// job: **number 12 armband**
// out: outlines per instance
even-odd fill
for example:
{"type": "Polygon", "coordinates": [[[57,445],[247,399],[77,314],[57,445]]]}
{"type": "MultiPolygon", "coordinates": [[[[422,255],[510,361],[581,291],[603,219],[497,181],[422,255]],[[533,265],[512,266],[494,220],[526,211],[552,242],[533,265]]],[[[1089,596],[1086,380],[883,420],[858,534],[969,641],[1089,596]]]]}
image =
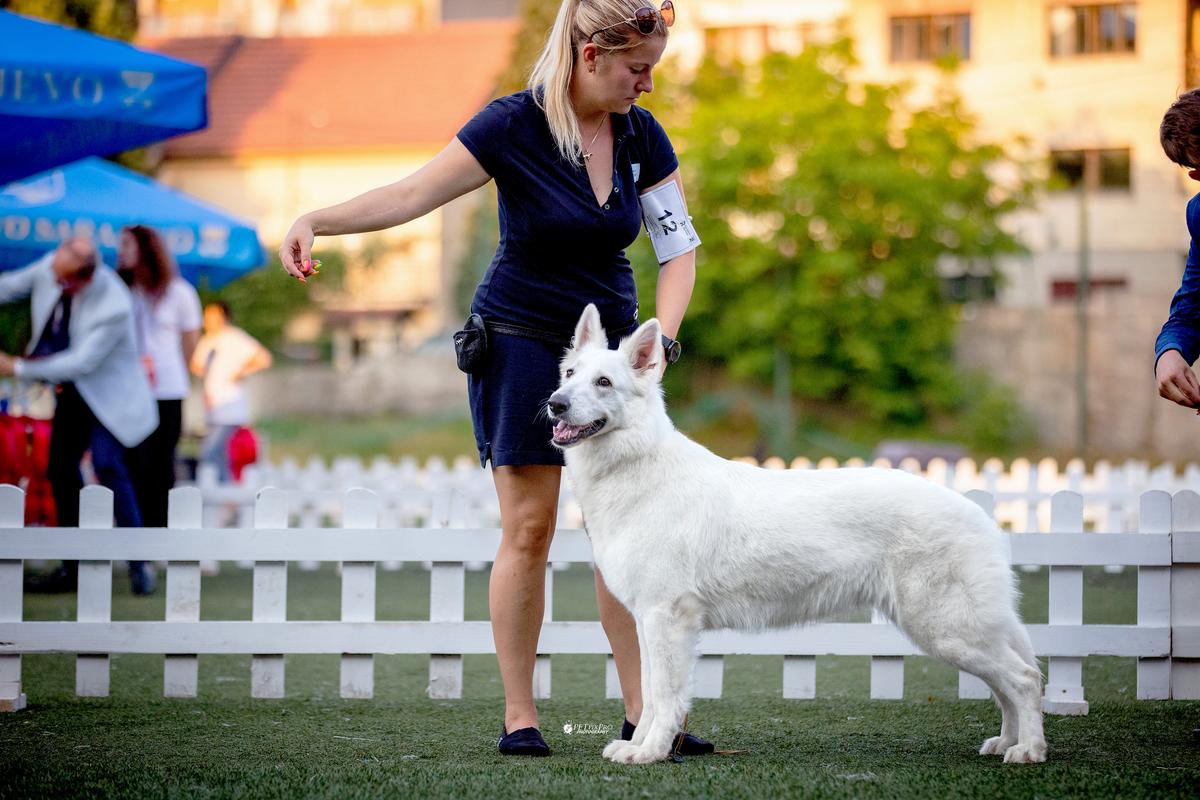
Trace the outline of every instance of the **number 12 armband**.
{"type": "Polygon", "coordinates": [[[660,264],[697,248],[701,242],[693,227],[677,182],[673,180],[640,195],[642,218],[660,264]]]}

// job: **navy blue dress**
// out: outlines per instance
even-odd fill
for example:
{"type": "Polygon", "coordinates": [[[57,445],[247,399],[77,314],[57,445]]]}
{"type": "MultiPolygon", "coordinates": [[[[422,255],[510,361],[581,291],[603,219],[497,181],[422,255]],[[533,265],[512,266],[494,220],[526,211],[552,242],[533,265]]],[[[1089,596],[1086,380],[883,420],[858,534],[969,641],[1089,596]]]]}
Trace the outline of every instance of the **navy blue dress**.
{"type": "MultiPolygon", "coordinates": [[[[492,101],[457,133],[457,137],[498,185],[500,244],[473,298],[471,310],[489,320],[531,329],[569,340],[585,305],[596,303],[612,346],[637,326],[638,308],[634,274],[624,252],[642,230],[638,194],[663,180],[679,166],[666,133],[649,112],[635,105],[627,115],[613,114],[613,190],[604,203],[597,203],[584,165],[573,166],[558,156],[544,112],[539,108],[528,90],[492,101]]],[[[529,464],[563,465],[562,453],[550,444],[551,428],[544,405],[559,382],[558,363],[564,350],[560,343],[519,336],[491,334],[487,365],[468,378],[472,418],[481,464],[491,460],[493,467],[529,464]]]]}

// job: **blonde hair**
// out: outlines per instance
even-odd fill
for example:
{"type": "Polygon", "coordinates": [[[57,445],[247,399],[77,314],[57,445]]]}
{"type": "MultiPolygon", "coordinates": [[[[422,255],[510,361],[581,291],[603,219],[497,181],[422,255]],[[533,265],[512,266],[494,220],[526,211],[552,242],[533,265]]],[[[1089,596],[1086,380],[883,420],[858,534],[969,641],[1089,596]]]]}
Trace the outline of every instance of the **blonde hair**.
{"type": "MultiPolygon", "coordinates": [[[[601,51],[614,52],[632,49],[647,39],[634,25],[620,23],[632,17],[638,8],[658,4],[653,0],[563,0],[544,48],[532,70],[529,85],[536,103],[545,113],[556,148],[563,159],[575,165],[581,164],[582,138],[570,96],[570,85],[580,48],[587,43],[589,35],[601,51]]],[[[667,36],[667,29],[660,17],[651,36],[667,36]]]]}

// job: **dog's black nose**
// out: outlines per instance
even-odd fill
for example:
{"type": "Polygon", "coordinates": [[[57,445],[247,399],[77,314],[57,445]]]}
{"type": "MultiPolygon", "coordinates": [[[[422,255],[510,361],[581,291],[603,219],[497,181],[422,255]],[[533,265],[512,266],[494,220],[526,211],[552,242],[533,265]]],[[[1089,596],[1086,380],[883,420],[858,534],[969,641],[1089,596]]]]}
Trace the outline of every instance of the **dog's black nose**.
{"type": "Polygon", "coordinates": [[[570,404],[566,396],[555,393],[549,399],[548,404],[550,411],[555,415],[561,415],[569,410],[570,404]]]}

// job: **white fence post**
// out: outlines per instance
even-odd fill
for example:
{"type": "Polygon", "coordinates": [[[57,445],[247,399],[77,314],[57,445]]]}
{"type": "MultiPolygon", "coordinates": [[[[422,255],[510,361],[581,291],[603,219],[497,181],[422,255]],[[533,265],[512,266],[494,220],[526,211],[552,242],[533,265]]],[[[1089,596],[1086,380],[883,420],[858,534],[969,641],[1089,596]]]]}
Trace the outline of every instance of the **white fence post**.
{"type": "MultiPolygon", "coordinates": [[[[112,601],[112,560],[80,560],[78,568],[77,618],[79,622],[110,622],[112,601]]],[[[86,697],[105,697],[109,696],[110,664],[108,654],[78,654],[76,661],[76,695],[86,697]]],[[[112,530],[113,525],[113,493],[108,488],[94,485],[84,487],[80,494],[79,525],[80,529],[112,530]]]]}
{"type": "MultiPolygon", "coordinates": [[[[903,699],[904,687],[904,656],[872,656],[870,664],[870,698],[875,699],[903,699]]],[[[891,624],[890,620],[876,608],[871,610],[871,624],[886,626],[891,624]]]]}
{"type": "MultiPolygon", "coordinates": [[[[1169,627],[1171,623],[1171,566],[1139,566],[1137,580],[1137,626],[1169,627]]],[[[1139,658],[1137,664],[1137,682],[1136,695],[1138,699],[1168,699],[1170,694],[1171,658],[1139,658]]],[[[1143,494],[1140,499],[1138,532],[1148,534],[1170,533],[1172,525],[1172,499],[1169,493],[1162,491],[1151,491],[1143,494]]]]}
{"type": "MultiPolygon", "coordinates": [[[[988,699],[992,696],[989,687],[978,677],[967,672],[959,670],[958,695],[960,699],[988,699]]],[[[986,491],[972,490],[964,495],[977,505],[990,517],[994,517],[994,496],[986,491]]],[[[1009,547],[1009,564],[1011,569],[1011,551],[1009,547]]]]}
{"type": "MultiPolygon", "coordinates": [[[[0,563],[0,621],[20,622],[23,617],[23,559],[2,559],[0,563]]],[[[21,673],[21,654],[0,655],[0,712],[14,712],[26,707],[26,695],[22,692],[21,673]]],[[[22,528],[24,524],[25,496],[23,490],[11,485],[0,485],[0,528],[22,528]]]]}
{"type": "Polygon", "coordinates": [[[816,656],[785,655],[783,670],[783,698],[788,699],[814,699],[816,695],[816,656]]]}
{"type": "Polygon", "coordinates": [[[723,689],[723,677],[724,655],[700,655],[695,663],[693,677],[693,696],[699,698],[721,698],[723,689]]]}
{"type": "MultiPolygon", "coordinates": [[[[430,622],[462,622],[465,617],[465,568],[463,562],[433,562],[430,572],[430,622]]],[[[449,654],[433,653],[430,658],[428,696],[440,699],[461,698],[463,682],[463,658],[461,654],[449,654]]],[[[449,522],[451,491],[445,490],[434,494],[427,528],[445,529],[449,522]]]]}
{"type": "Polygon", "coordinates": [[[1175,493],[1173,501],[1172,540],[1171,616],[1173,657],[1171,663],[1171,697],[1175,699],[1200,699],[1200,495],[1190,489],[1175,493]]]}
{"type": "MultiPolygon", "coordinates": [[[[253,568],[253,590],[252,621],[257,622],[286,622],[287,576],[287,561],[255,561],[253,568]]],[[[257,654],[252,657],[251,672],[251,696],[257,698],[283,698],[285,693],[285,663],[283,654],[257,654]]],[[[265,488],[258,492],[254,512],[254,529],[280,529],[288,527],[287,497],[283,489],[265,488]]]]}
{"type": "MultiPolygon", "coordinates": [[[[168,561],[166,573],[166,597],[165,620],[169,622],[198,622],[200,617],[201,581],[200,565],[198,561],[168,561]]],[[[165,697],[196,697],[198,692],[198,656],[194,654],[168,654],[164,656],[163,692],[165,697]]],[[[168,528],[172,530],[202,529],[203,517],[202,494],[196,487],[171,488],[168,500],[168,528]]]]}
{"type": "MultiPolygon", "coordinates": [[[[349,561],[342,564],[342,601],[341,620],[348,622],[373,622],[376,617],[376,561],[362,562],[349,561]]],[[[374,659],[373,654],[342,654],[341,659],[340,691],[342,698],[369,699],[373,697],[374,659]]],[[[375,493],[365,489],[352,489],[346,492],[342,527],[353,529],[375,529],[379,519],[379,502],[375,493]]]]}
{"type": "MultiPolygon", "coordinates": [[[[1043,707],[1047,713],[1067,715],[1085,715],[1089,711],[1082,684],[1082,657],[1050,657],[1043,707]]],[[[1050,625],[1082,625],[1083,593],[1083,568],[1079,566],[1051,566],[1049,570],[1049,598],[1048,621],[1050,625]]],[[[1053,495],[1051,503],[1051,533],[1081,533],[1083,529],[1082,511],[1083,507],[1082,496],[1072,492],[1058,492],[1053,495]]]]}
{"type": "MultiPolygon", "coordinates": [[[[533,695],[535,699],[548,699],[551,695],[551,655],[538,653],[535,658],[533,678],[533,695]]],[[[545,571],[544,602],[543,622],[550,622],[553,618],[553,591],[554,569],[553,564],[547,564],[545,571]]]]}

